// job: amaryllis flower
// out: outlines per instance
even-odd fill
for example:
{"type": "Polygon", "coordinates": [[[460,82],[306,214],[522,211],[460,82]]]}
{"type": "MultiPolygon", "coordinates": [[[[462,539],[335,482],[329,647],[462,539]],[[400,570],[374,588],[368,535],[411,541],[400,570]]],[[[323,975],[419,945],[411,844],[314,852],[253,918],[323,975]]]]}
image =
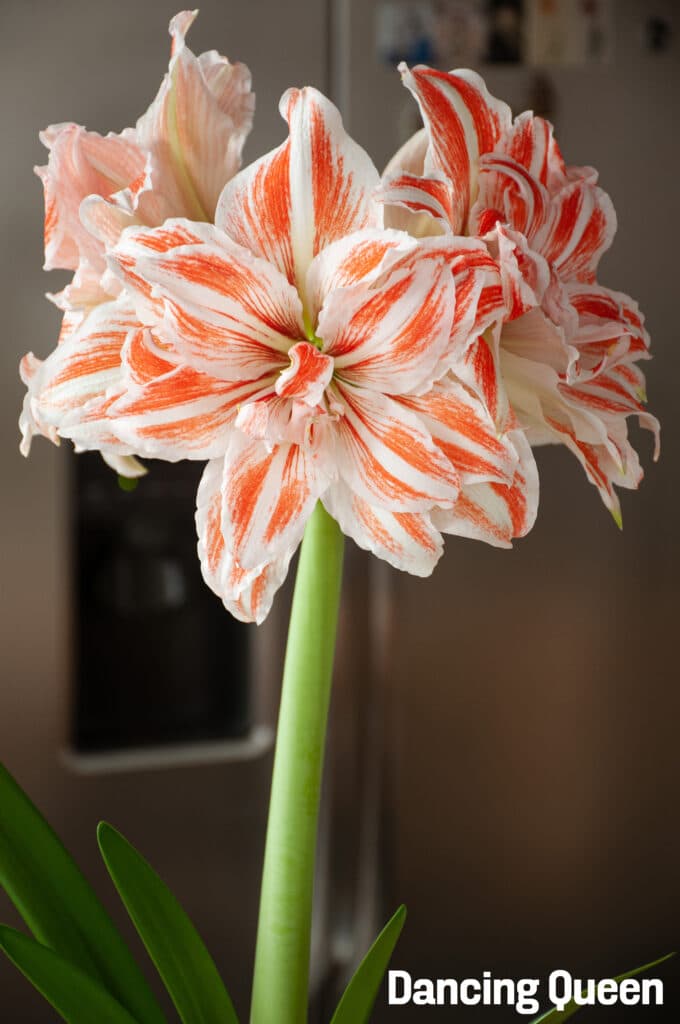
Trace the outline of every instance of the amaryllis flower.
{"type": "Polygon", "coordinates": [[[116,279],[107,273],[106,248],[115,243],[124,227],[133,224],[157,225],[173,215],[211,222],[220,192],[239,167],[243,143],[251,125],[254,102],[248,69],[211,51],[195,57],[183,40],[197,12],[182,12],[171,20],[172,53],[169,70],[154,101],[134,128],[104,137],[72,123],[49,127],[40,137],[50,151],[48,165],[36,169],[45,187],[45,269],[60,268],[76,271],[71,283],[52,300],[65,312],[58,346],[44,362],[29,353],[21,363],[21,373],[28,390],[20,423],[23,436],[22,451],[27,455],[34,432],[58,442],[59,436],[71,438],[79,449],[99,448],[108,460],[130,476],[140,470],[127,458],[131,451],[106,426],[105,411],[122,382],[120,352],[126,335],[136,322],[133,308],[116,279]]]}
{"type": "Polygon", "coordinates": [[[530,528],[536,511],[537,483],[531,450],[513,420],[501,434],[483,401],[455,375],[470,345],[504,313],[499,271],[481,241],[451,237],[420,240],[382,227],[382,206],[373,199],[380,178],[367,155],[345,134],[338,110],[315,89],[288,90],[280,107],[289,127],[289,138],[278,148],[238,174],[221,193],[215,227],[175,218],[156,228],[127,228],[108,260],[145,327],[128,332],[121,354],[127,388],[106,409],[107,428],[138,454],[167,459],[209,459],[198,493],[197,523],[203,575],[234,615],[245,620],[263,620],[318,499],[356,542],[401,569],[427,576],[442,552],[441,531],[474,536],[504,546],[530,528]]]}
{"type": "Polygon", "coordinates": [[[479,75],[469,71],[444,73],[422,66],[409,70],[402,64],[403,79],[419,103],[425,126],[389,163],[383,185],[382,200],[395,206],[388,219],[418,235],[449,233],[482,237],[499,263],[506,308],[502,330],[480,340],[467,354],[478,381],[490,380],[492,391],[484,396],[501,424],[512,410],[532,444],[562,442],[576,454],[619,525],[621,508],[613,486],[637,487],[643,473],[628,438],[626,420],[631,414],[656,435],[658,455],[658,422],[644,410],[644,379],[637,363],[648,357],[649,341],[635,301],[596,283],[598,261],[615,236],[616,220],[611,200],[598,186],[594,169],[566,166],[548,121],[524,112],[513,121],[508,105],[490,95],[479,75]],[[495,365],[497,372],[480,372],[487,364],[495,365]]]}

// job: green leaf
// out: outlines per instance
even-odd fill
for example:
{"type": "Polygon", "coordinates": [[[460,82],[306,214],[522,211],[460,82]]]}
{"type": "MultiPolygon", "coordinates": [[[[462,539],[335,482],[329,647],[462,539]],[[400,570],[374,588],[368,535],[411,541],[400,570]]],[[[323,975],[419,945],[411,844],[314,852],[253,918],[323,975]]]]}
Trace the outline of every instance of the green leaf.
{"type": "Polygon", "coordinates": [[[234,1007],[210,955],[187,915],[171,892],[145,860],[124,837],[108,824],[100,823],[98,830],[99,845],[108,870],[132,920],[171,997],[183,1024],[238,1024],[234,1007]]]}
{"type": "MultiPolygon", "coordinates": [[[[562,1011],[556,1007],[548,1011],[533,1021],[532,1024],[542,1024],[542,1022],[548,1022],[548,1024],[558,1024],[569,1019],[579,1010],[585,1008],[575,1003],[572,999],[562,1011]]],[[[654,961],[617,976],[614,980],[620,982],[626,979],[634,977],[663,963],[673,957],[676,953],[672,952],[654,961]]]]}
{"type": "Polygon", "coordinates": [[[142,1024],[165,1024],[165,1019],[145,979],[121,936],[79,869],[48,824],[4,767],[0,764],[0,884],[39,943],[50,948],[97,981],[142,1024]]]}
{"type": "Polygon", "coordinates": [[[406,907],[401,905],[377,938],[357,969],[342,997],[332,1019],[331,1024],[364,1024],[368,1021],[390,960],[406,919],[406,907]]]}
{"type": "Polygon", "coordinates": [[[33,985],[69,1024],[137,1024],[136,1020],[111,995],[89,976],[70,962],[29,937],[6,926],[0,926],[0,948],[33,985]]]}

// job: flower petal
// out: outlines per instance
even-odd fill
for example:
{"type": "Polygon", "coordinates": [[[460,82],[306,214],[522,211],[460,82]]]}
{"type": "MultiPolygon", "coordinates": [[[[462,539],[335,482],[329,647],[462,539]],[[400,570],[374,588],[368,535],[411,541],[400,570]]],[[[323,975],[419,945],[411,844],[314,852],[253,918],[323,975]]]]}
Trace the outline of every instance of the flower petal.
{"type": "Polygon", "coordinates": [[[268,614],[275,594],[286,577],[292,553],[288,552],[253,569],[245,570],[236,562],[225,541],[222,527],[223,507],[224,459],[216,459],[207,464],[201,479],[197,496],[196,522],[198,537],[198,552],[203,576],[207,584],[222,600],[228,611],[241,621],[261,623],[268,614]]]}
{"type": "Polygon", "coordinates": [[[120,476],[129,479],[138,479],[148,474],[148,468],[141,463],[135,456],[112,453],[102,453],[103,461],[120,476]]]}
{"type": "Polygon", "coordinates": [[[327,296],[333,292],[360,284],[369,285],[382,275],[392,261],[392,254],[410,252],[417,242],[403,231],[366,229],[337,240],[326,247],[315,257],[310,266],[306,281],[307,311],[311,324],[316,324],[319,313],[327,296]]]}
{"type": "Polygon", "coordinates": [[[121,353],[126,385],[124,393],[110,406],[111,428],[117,437],[140,455],[174,462],[184,458],[201,460],[215,458],[224,454],[229,441],[230,429],[242,404],[261,392],[266,383],[273,388],[274,377],[252,381],[225,382],[186,365],[179,365],[164,358],[164,353],[155,346],[150,331],[140,328],[129,335],[121,353]]]}
{"type": "Polygon", "coordinates": [[[21,449],[27,455],[32,434],[41,433],[56,442],[56,435],[71,438],[78,449],[98,449],[130,454],[129,449],[112,433],[108,410],[113,396],[122,390],[121,349],[129,331],[136,326],[136,317],[129,303],[124,299],[99,305],[82,321],[81,325],[41,363],[31,353],[22,360],[22,376],[29,389],[22,417],[23,444],[21,449]]]}
{"type": "Polygon", "coordinates": [[[616,215],[610,198],[603,190],[587,181],[577,181],[565,187],[552,200],[549,220],[532,240],[532,245],[551,262],[559,277],[564,280],[575,279],[579,281],[592,282],[601,256],[610,247],[616,231],[616,215]]]}
{"type": "Polygon", "coordinates": [[[359,547],[372,553],[386,561],[395,568],[423,577],[429,576],[443,553],[443,541],[441,535],[434,527],[429,513],[391,512],[379,506],[370,504],[355,494],[343,482],[337,481],[323,496],[323,503],[330,515],[335,518],[343,532],[352,538],[359,547]]]}
{"type": "Polygon", "coordinates": [[[515,448],[518,459],[512,483],[463,483],[459,499],[452,510],[433,512],[433,524],[445,533],[481,540],[496,547],[509,548],[514,538],[525,536],[533,526],[537,514],[539,490],[538,474],[532,451],[521,429],[508,432],[507,442],[515,448]]]}
{"type": "Polygon", "coordinates": [[[482,402],[458,381],[449,375],[425,394],[418,397],[406,396],[399,399],[400,404],[416,413],[431,435],[435,443],[468,484],[493,481],[507,484],[512,482],[517,467],[517,452],[505,437],[499,436],[494,421],[482,402]]]}
{"type": "Polygon", "coordinates": [[[285,367],[288,361],[286,353],[293,343],[306,337],[298,293],[274,267],[233,242],[216,228],[201,225],[202,241],[195,244],[182,244],[195,226],[181,221],[167,221],[162,229],[127,230],[111,256],[111,266],[133,292],[140,317],[151,323],[159,337],[176,351],[178,359],[224,380],[252,380],[285,367]],[[177,233],[177,248],[166,247],[165,238],[177,233]],[[153,251],[158,240],[160,251],[153,251]]]}
{"type": "Polygon", "coordinates": [[[408,254],[399,258],[372,288],[361,285],[335,291],[328,296],[319,316],[317,330],[323,341],[325,352],[334,359],[336,373],[343,382],[387,394],[400,394],[414,391],[431,384],[433,375],[440,376],[443,371],[439,364],[448,345],[454,314],[454,282],[447,263],[439,257],[431,258],[427,248],[414,247],[408,254]]]}
{"type": "Polygon", "coordinates": [[[296,398],[311,407],[318,406],[333,375],[334,367],[333,359],[321,352],[315,345],[308,342],[299,342],[291,347],[288,353],[291,365],[278,376],[275,387],[276,393],[282,398],[296,398]]]}
{"type": "Polygon", "coordinates": [[[296,549],[302,537],[306,522],[322,492],[327,486],[325,475],[321,472],[318,454],[311,445],[283,444],[272,447],[246,436],[239,431],[233,431],[224,464],[222,526],[226,545],[240,567],[249,570],[296,549]]]}
{"type": "Polygon", "coordinates": [[[568,183],[567,170],[561,152],[553,134],[553,126],[546,120],[527,111],[518,115],[499,141],[496,150],[522,166],[551,193],[558,191],[568,183]]]}
{"type": "MultiPolygon", "coordinates": [[[[453,188],[450,179],[442,171],[435,171],[426,176],[414,174],[401,170],[384,175],[376,198],[387,206],[400,206],[411,214],[423,215],[447,230],[456,218],[453,201],[453,188]]],[[[399,225],[406,229],[414,222],[407,220],[399,225]]],[[[435,227],[428,233],[436,233],[435,227]]],[[[389,225],[395,227],[393,219],[389,225]]]]}
{"type": "Polygon", "coordinates": [[[103,266],[103,250],[101,245],[87,230],[80,219],[79,212],[82,199],[92,194],[108,197],[134,180],[144,169],[144,156],[134,142],[114,134],[104,137],[72,123],[51,126],[39,136],[50,152],[48,165],[34,168],[43,182],[45,199],[45,269],[63,268],[75,270],[83,256],[93,265],[103,266]]]}
{"type": "Polygon", "coordinates": [[[451,226],[455,234],[463,234],[467,223],[469,209],[476,200],[479,156],[495,148],[500,137],[511,125],[510,108],[503,102],[492,97],[481,77],[473,71],[461,70],[447,74],[421,65],[410,70],[403,63],[399,68],[404,82],[418,102],[430,140],[426,171],[430,166],[443,172],[451,182],[453,194],[451,226]]]}
{"type": "Polygon", "coordinates": [[[154,101],[138,122],[132,136],[150,157],[153,187],[150,193],[141,193],[139,199],[140,214],[148,223],[157,223],[161,212],[145,210],[147,199],[153,203],[161,196],[165,205],[163,219],[169,216],[186,216],[201,221],[212,221],[220,191],[240,167],[243,143],[251,127],[254,104],[249,70],[242,64],[233,65],[225,58],[212,51],[197,58],[185,44],[184,37],[196,14],[184,12],[171,20],[170,31],[173,41],[169,70],[154,101]]]}
{"type": "Polygon", "coordinates": [[[238,174],[226,187],[218,204],[216,223],[237,242],[275,265],[303,295],[307,271],[314,257],[335,240],[362,229],[381,226],[381,211],[371,198],[379,180],[377,171],[364,151],[345,134],[339,111],[316,89],[288,90],[281,99],[280,110],[289,125],[289,138],[285,143],[238,174]]]}
{"type": "Polygon", "coordinates": [[[563,280],[592,281],[600,258],[612,242],[616,229],[616,215],[609,196],[590,181],[581,179],[571,182],[552,195],[526,168],[507,157],[494,153],[482,159],[480,169],[480,195],[471,217],[474,230],[487,230],[489,225],[489,211],[505,220],[511,228],[525,235],[532,249],[541,254],[563,280]]]}
{"type": "Polygon", "coordinates": [[[450,462],[435,444],[426,428],[417,415],[389,397],[336,381],[332,386],[341,414],[335,425],[336,448],[335,459],[339,474],[353,492],[371,504],[376,504],[392,511],[409,512],[427,511],[436,504],[445,507],[452,505],[458,494],[458,475],[450,462]]]}

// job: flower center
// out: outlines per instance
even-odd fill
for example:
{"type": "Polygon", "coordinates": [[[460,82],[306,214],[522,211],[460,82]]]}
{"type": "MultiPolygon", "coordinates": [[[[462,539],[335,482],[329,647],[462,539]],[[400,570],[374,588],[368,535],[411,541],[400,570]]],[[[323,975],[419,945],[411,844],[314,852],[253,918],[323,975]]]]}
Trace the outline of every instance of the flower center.
{"type": "Polygon", "coordinates": [[[290,364],[278,377],[275,387],[276,392],[281,397],[298,400],[313,408],[319,405],[324,393],[332,378],[334,370],[334,359],[321,351],[312,340],[295,343],[288,351],[290,364]]]}

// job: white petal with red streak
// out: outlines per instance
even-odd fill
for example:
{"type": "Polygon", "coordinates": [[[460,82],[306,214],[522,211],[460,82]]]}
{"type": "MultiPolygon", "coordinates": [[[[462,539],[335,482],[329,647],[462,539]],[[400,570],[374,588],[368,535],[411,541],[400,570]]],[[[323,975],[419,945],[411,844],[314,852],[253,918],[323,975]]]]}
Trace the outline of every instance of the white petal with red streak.
{"type": "Polygon", "coordinates": [[[492,481],[510,483],[515,475],[518,455],[514,447],[503,436],[499,436],[494,421],[482,402],[458,381],[448,375],[427,393],[419,397],[407,396],[399,399],[400,404],[416,413],[438,446],[467,484],[492,481]]]}
{"type": "Polygon", "coordinates": [[[29,390],[23,416],[25,426],[23,450],[27,453],[32,433],[39,432],[55,441],[57,435],[70,438],[79,449],[99,449],[129,454],[130,450],[112,433],[108,410],[112,396],[122,390],[121,350],[127,335],[136,323],[134,312],[125,300],[99,305],[82,321],[81,325],[41,363],[30,354],[22,361],[22,376],[27,383],[29,390]]]}
{"type": "Polygon", "coordinates": [[[403,80],[418,102],[431,143],[424,169],[437,168],[449,178],[453,191],[451,227],[456,235],[464,233],[470,208],[475,201],[477,194],[478,163],[481,155],[494,149],[499,139],[511,124],[510,108],[489,93],[481,77],[473,71],[463,70],[446,73],[419,65],[411,70],[403,63],[399,68],[403,80]]]}
{"type": "Polygon", "coordinates": [[[334,363],[331,357],[323,353],[314,345],[309,342],[298,342],[287,351],[291,363],[277,378],[275,388],[277,394],[282,398],[296,399],[311,407],[318,406],[334,373],[334,363]]]}
{"type": "Polygon", "coordinates": [[[287,350],[293,343],[305,337],[301,303],[297,292],[274,267],[235,243],[217,229],[203,225],[201,232],[206,241],[154,253],[151,247],[155,239],[177,227],[180,235],[194,227],[182,221],[168,221],[162,229],[126,231],[112,255],[112,266],[133,291],[140,317],[151,323],[161,339],[174,347],[179,357],[195,368],[226,380],[251,380],[287,366],[287,350]]]}
{"type": "Polygon", "coordinates": [[[567,169],[558,145],[553,134],[553,126],[546,120],[527,111],[518,115],[511,126],[499,141],[497,150],[523,166],[551,192],[556,192],[568,182],[567,169]]]}
{"type": "Polygon", "coordinates": [[[367,286],[376,281],[400,255],[412,251],[418,242],[402,231],[366,229],[337,240],[322,250],[311,263],[306,280],[307,312],[311,324],[315,325],[320,311],[327,296],[336,291],[360,284],[367,286]]]}
{"type": "Polygon", "coordinates": [[[243,569],[234,558],[225,541],[222,524],[223,520],[224,459],[217,459],[208,463],[204,471],[197,494],[196,524],[198,536],[198,552],[203,576],[207,584],[222,600],[228,611],[241,621],[261,623],[268,614],[276,592],[286,577],[293,550],[289,551],[250,570],[243,569]]]}
{"type": "Polygon", "coordinates": [[[339,475],[353,492],[371,504],[376,504],[392,511],[416,512],[429,510],[434,505],[451,506],[456,499],[458,491],[458,475],[450,462],[435,444],[430,434],[418,416],[387,396],[357,388],[335,381],[331,389],[342,412],[334,426],[336,442],[335,459],[339,475]]]}
{"type": "Polygon", "coordinates": [[[514,538],[525,536],[533,526],[537,514],[539,491],[538,473],[531,449],[521,430],[511,430],[506,436],[505,441],[515,449],[517,456],[517,466],[511,483],[473,483],[463,482],[459,499],[452,510],[434,512],[432,517],[434,525],[444,533],[476,539],[497,547],[510,548],[514,538]]]}
{"type": "Polygon", "coordinates": [[[379,506],[370,504],[351,491],[345,483],[338,481],[323,496],[323,503],[329,513],[338,523],[343,533],[352,538],[358,546],[386,561],[395,568],[422,577],[429,577],[443,552],[443,541],[441,535],[434,527],[429,513],[391,512],[379,506]]]}
{"type": "Polygon", "coordinates": [[[273,391],[274,377],[252,381],[226,382],[188,366],[165,360],[154,344],[147,329],[131,332],[124,346],[122,356],[125,378],[125,391],[110,407],[111,427],[116,436],[140,455],[174,462],[183,459],[205,460],[223,455],[227,447],[235,418],[241,405],[262,391],[267,381],[273,391]]]}
{"type": "Polygon", "coordinates": [[[441,360],[448,345],[455,309],[454,284],[448,264],[439,258],[430,259],[426,250],[415,249],[403,257],[371,288],[361,285],[333,292],[327,298],[319,315],[317,330],[323,341],[324,351],[335,361],[335,372],[342,381],[364,388],[394,395],[417,391],[430,385],[435,377],[442,374],[441,360]]]}
{"type": "Polygon", "coordinates": [[[320,495],[329,483],[322,471],[318,454],[311,445],[283,444],[271,447],[235,430],[225,456],[222,523],[226,544],[239,566],[249,570],[295,549],[301,540],[305,525],[320,495]]]}
{"type": "Polygon", "coordinates": [[[616,215],[610,197],[601,189],[585,181],[578,181],[565,187],[551,199],[549,215],[545,223],[531,239],[532,245],[552,263],[557,274],[563,280],[593,281],[600,258],[612,243],[617,227],[616,215]]]}
{"type": "Polygon", "coordinates": [[[238,174],[225,188],[218,205],[216,221],[234,240],[275,265],[304,294],[307,271],[314,257],[332,242],[356,231],[382,225],[382,211],[372,198],[380,178],[369,157],[345,132],[338,109],[317,90],[308,87],[301,90],[288,90],[281,99],[280,110],[289,125],[289,138],[285,143],[238,174]]]}
{"type": "MultiPolygon", "coordinates": [[[[442,228],[448,230],[455,219],[452,184],[446,174],[440,171],[435,171],[428,175],[415,175],[402,170],[392,172],[383,176],[376,198],[387,206],[395,206],[402,207],[411,214],[424,215],[442,228]]],[[[410,222],[406,221],[404,226],[408,227],[410,222]]]]}

